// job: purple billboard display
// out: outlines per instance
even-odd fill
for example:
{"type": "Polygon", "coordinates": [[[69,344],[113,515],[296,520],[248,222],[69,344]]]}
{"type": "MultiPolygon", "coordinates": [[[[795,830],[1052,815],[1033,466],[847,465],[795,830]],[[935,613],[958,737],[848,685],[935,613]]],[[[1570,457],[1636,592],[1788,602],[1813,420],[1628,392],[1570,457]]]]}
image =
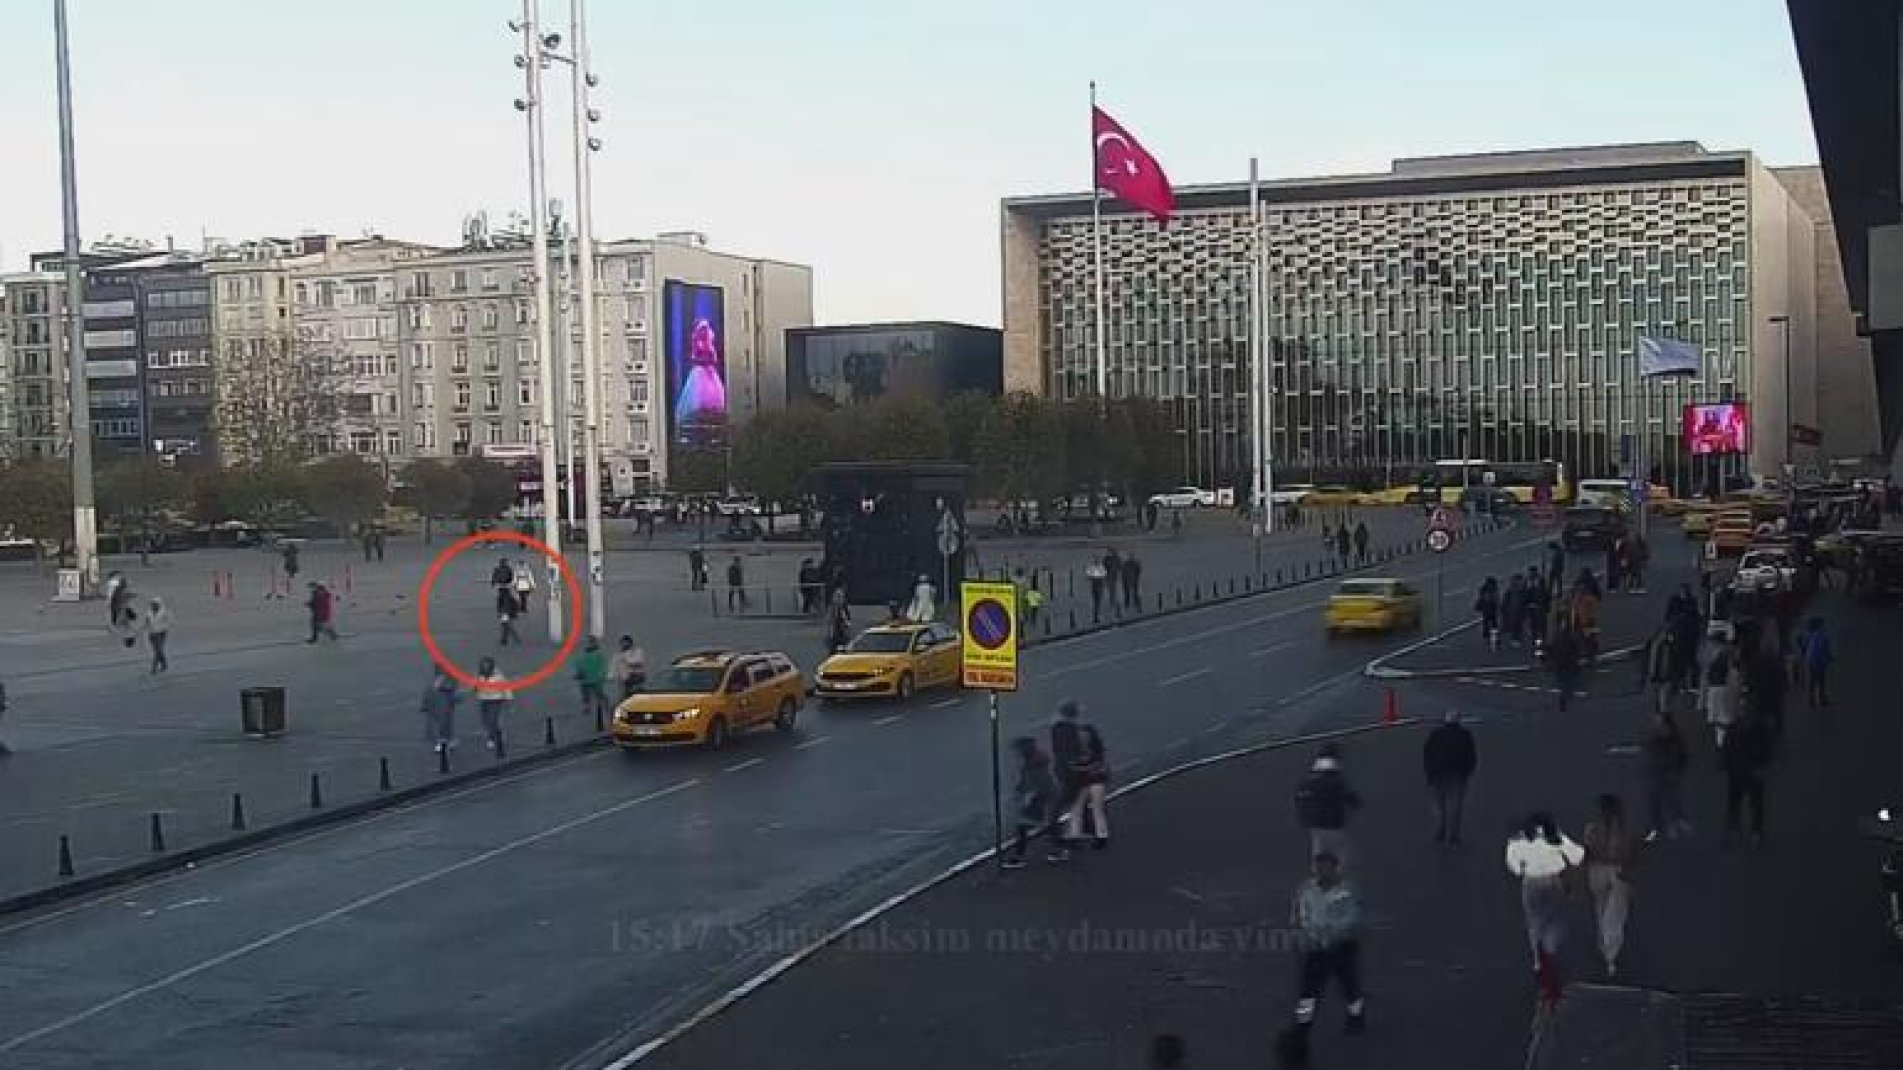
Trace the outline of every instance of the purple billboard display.
{"type": "Polygon", "coordinates": [[[706,446],[724,443],[728,424],[724,291],[718,287],[667,280],[663,287],[663,327],[667,380],[668,427],[671,440],[685,445],[706,446]]]}

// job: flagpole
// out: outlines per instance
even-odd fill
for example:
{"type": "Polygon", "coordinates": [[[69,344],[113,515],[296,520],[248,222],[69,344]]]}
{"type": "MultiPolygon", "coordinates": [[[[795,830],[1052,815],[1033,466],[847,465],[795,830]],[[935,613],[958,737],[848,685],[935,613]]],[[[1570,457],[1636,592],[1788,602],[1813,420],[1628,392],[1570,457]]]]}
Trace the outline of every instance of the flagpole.
{"type": "Polygon", "coordinates": [[[1100,399],[1107,399],[1107,366],[1105,269],[1104,265],[1101,206],[1102,193],[1095,118],[1097,107],[1096,83],[1093,79],[1089,84],[1089,96],[1092,113],[1091,136],[1092,212],[1092,236],[1095,286],[1093,326],[1096,392],[1100,399]]]}
{"type": "Polygon", "coordinates": [[[1251,238],[1248,247],[1250,256],[1248,309],[1249,396],[1251,456],[1251,508],[1258,566],[1260,559],[1260,539],[1264,532],[1264,518],[1273,511],[1263,481],[1263,398],[1261,393],[1264,353],[1260,297],[1263,280],[1261,250],[1262,236],[1258,160],[1250,157],[1248,199],[1251,238]]]}

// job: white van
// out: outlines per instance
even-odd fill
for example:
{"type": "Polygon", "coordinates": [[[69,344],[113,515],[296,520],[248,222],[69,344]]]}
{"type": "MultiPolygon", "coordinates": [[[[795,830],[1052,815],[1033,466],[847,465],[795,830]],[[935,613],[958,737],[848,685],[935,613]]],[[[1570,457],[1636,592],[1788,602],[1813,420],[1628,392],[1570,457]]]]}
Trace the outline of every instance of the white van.
{"type": "Polygon", "coordinates": [[[1620,479],[1581,479],[1575,487],[1576,505],[1616,508],[1630,503],[1630,493],[1627,481],[1620,479]]]}

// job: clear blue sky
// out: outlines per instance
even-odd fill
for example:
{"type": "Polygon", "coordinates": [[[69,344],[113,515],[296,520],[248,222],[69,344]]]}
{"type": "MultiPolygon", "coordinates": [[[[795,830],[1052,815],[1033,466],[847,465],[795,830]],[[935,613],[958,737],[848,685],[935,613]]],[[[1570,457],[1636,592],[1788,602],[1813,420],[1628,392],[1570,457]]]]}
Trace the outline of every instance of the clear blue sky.
{"type": "MultiPolygon", "coordinates": [[[[998,323],[997,200],[1006,195],[1080,189],[1089,182],[1086,82],[1098,79],[1104,104],[1149,145],[1179,185],[1241,179],[1253,153],[1270,177],[1381,170],[1396,156],[1646,140],[1697,140],[1712,148],[1753,148],[1773,164],[1811,163],[1816,156],[1782,0],[961,0],[952,4],[911,0],[591,0],[604,146],[596,171],[598,233],[605,237],[700,229],[721,249],[814,264],[820,320],[943,318],[998,323]]],[[[453,242],[465,212],[487,208],[495,218],[526,203],[522,126],[510,103],[518,92],[511,0],[72,0],[84,232],[196,241],[317,230],[453,242]]],[[[0,147],[0,270],[60,240],[50,0],[0,1],[0,147]]],[[[568,184],[565,86],[551,111],[555,185],[568,184]]],[[[543,0],[544,16],[566,27],[567,0],[543,0]]]]}

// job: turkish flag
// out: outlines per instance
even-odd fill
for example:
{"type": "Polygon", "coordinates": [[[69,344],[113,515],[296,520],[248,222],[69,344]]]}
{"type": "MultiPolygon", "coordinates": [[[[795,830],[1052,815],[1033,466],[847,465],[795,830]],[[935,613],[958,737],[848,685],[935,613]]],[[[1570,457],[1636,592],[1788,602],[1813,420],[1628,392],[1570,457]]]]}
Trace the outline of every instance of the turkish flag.
{"type": "Polygon", "coordinates": [[[1174,213],[1174,196],[1169,180],[1154,157],[1114,119],[1100,108],[1094,108],[1092,117],[1097,189],[1104,191],[1166,223],[1174,213]]]}

